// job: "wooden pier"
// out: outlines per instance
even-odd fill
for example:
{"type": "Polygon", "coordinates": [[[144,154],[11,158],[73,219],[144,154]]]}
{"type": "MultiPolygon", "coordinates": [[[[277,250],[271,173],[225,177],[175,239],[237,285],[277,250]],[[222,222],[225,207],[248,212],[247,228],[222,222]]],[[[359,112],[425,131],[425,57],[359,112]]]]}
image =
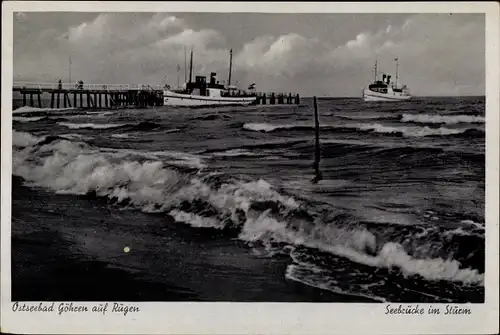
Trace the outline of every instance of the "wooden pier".
{"type": "Polygon", "coordinates": [[[96,109],[120,107],[137,107],[160,106],[163,104],[163,89],[159,87],[152,87],[148,85],[90,85],[58,84],[14,83],[13,88],[13,92],[19,92],[22,96],[23,106],[37,107],[42,108],[42,100],[48,100],[50,97],[50,108],[75,108],[96,109]]]}
{"type": "MultiPolygon", "coordinates": [[[[43,102],[50,100],[50,108],[72,108],[95,109],[124,108],[127,107],[142,108],[163,105],[163,94],[164,88],[160,86],[142,85],[114,84],[107,85],[99,84],[87,84],[49,83],[38,83],[14,82],[13,88],[13,92],[18,92],[22,97],[22,106],[39,107],[49,107],[48,103],[44,106],[43,102]]],[[[254,93],[257,105],[281,105],[285,104],[294,105],[300,105],[300,97],[298,94],[286,93],[254,93]]]]}

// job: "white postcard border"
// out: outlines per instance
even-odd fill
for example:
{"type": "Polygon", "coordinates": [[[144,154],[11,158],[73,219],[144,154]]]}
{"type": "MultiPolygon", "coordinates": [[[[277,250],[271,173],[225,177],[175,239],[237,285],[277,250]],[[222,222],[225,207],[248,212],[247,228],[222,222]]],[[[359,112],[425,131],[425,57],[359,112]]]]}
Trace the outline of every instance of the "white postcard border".
{"type": "MultiPolygon", "coordinates": [[[[1,198],[1,331],[8,333],[40,333],[59,334],[63,333],[184,334],[239,334],[243,333],[290,334],[350,334],[361,333],[410,334],[447,334],[498,333],[499,298],[498,243],[499,230],[498,217],[499,191],[499,56],[499,5],[495,2],[447,2],[425,3],[409,2],[377,3],[272,3],[262,2],[246,3],[226,2],[222,3],[162,2],[11,2],[2,2],[2,110],[1,175],[2,179],[1,198]],[[425,315],[421,316],[385,315],[386,304],[324,303],[196,303],[183,302],[163,303],[130,303],[140,308],[140,312],[126,315],[89,313],[68,314],[12,312],[10,277],[11,261],[10,251],[12,128],[12,46],[13,11],[79,11],[94,12],[98,11],[185,12],[195,11],[206,12],[301,12],[318,13],[325,12],[348,13],[485,13],[486,17],[486,189],[486,249],[485,304],[466,304],[473,311],[471,316],[441,316],[425,315]]],[[[430,304],[419,304],[427,309],[430,304]]],[[[431,304],[436,307],[443,304],[431,304]]]]}

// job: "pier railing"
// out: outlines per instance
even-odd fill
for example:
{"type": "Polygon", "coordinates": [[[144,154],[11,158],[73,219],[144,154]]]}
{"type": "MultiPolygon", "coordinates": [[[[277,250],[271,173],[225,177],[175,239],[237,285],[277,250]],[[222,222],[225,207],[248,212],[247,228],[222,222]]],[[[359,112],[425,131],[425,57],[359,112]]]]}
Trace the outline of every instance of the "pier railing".
{"type": "Polygon", "coordinates": [[[165,86],[159,85],[135,84],[90,84],[68,83],[41,83],[29,82],[15,81],[13,84],[13,90],[55,90],[59,89],[64,90],[93,90],[112,91],[149,90],[163,90],[165,86]]]}

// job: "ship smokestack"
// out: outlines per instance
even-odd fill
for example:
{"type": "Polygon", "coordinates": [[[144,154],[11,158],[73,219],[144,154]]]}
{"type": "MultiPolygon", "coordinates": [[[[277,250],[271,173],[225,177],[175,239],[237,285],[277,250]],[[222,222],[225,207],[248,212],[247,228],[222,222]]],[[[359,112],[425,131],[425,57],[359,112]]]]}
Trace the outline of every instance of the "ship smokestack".
{"type": "Polygon", "coordinates": [[[192,77],[193,63],[193,49],[191,49],[190,59],[190,63],[189,78],[189,83],[193,82],[192,81],[192,77]]]}
{"type": "Polygon", "coordinates": [[[388,75],[387,78],[387,84],[390,84],[391,75],[388,75]]]}
{"type": "Polygon", "coordinates": [[[386,79],[386,75],[384,74],[383,74],[383,81],[384,83],[386,79]]]}

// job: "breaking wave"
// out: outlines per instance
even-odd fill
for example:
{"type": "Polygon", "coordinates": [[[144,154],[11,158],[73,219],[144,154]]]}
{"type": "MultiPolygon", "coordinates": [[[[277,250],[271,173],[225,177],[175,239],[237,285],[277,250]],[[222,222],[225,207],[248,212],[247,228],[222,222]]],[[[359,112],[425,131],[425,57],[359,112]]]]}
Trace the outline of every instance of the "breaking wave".
{"type": "MultiPolygon", "coordinates": [[[[437,128],[433,128],[426,126],[422,127],[414,126],[388,126],[377,123],[355,123],[357,124],[333,125],[321,125],[320,127],[327,131],[341,132],[342,131],[349,131],[370,132],[408,137],[444,136],[456,135],[471,136],[475,136],[479,137],[484,136],[484,130],[474,128],[466,129],[467,128],[456,129],[443,127],[437,128]]],[[[287,130],[313,130],[314,126],[306,124],[288,124],[280,125],[264,123],[245,123],[242,128],[249,131],[264,132],[273,132],[287,130]]]]}
{"type": "Polygon", "coordinates": [[[16,122],[35,122],[43,119],[46,117],[13,117],[12,120],[16,122]]]}
{"type": "Polygon", "coordinates": [[[484,123],[486,119],[482,116],[462,115],[442,115],[434,114],[436,115],[428,114],[403,114],[401,117],[401,122],[406,122],[426,124],[448,124],[471,123],[484,123]]]}
{"type": "MultiPolygon", "coordinates": [[[[416,248],[406,242],[412,236],[400,235],[396,239],[391,235],[380,236],[359,225],[345,225],[341,216],[323,217],[310,210],[307,202],[279,192],[274,186],[264,180],[245,180],[214,172],[203,172],[199,169],[188,173],[171,168],[171,163],[201,163],[202,157],[185,153],[167,152],[140,152],[132,150],[96,148],[83,142],[74,142],[59,138],[37,137],[27,133],[14,131],[13,174],[22,177],[27,184],[48,188],[58,193],[75,194],[93,194],[121,205],[139,209],[145,212],[164,213],[171,216],[176,222],[190,225],[194,227],[234,231],[238,238],[249,243],[260,243],[267,245],[283,244],[318,250],[339,257],[345,261],[397,272],[409,277],[414,276],[431,281],[448,281],[471,285],[484,285],[484,274],[473,268],[465,268],[450,254],[446,256],[435,251],[442,249],[442,241],[436,247],[425,242],[416,248]]],[[[462,231],[442,236],[469,238],[462,231]]]]}
{"type": "Polygon", "coordinates": [[[50,112],[65,111],[75,109],[70,107],[68,108],[40,108],[34,107],[24,106],[13,110],[13,113],[23,113],[42,112],[50,112]]]}
{"type": "MultiPolygon", "coordinates": [[[[59,125],[66,127],[70,129],[100,129],[121,128],[125,129],[129,131],[143,131],[154,130],[159,129],[164,127],[159,124],[152,122],[144,121],[136,124],[120,123],[113,124],[113,123],[100,124],[94,123],[76,123],[62,122],[58,122],[59,125]]],[[[174,128],[176,129],[170,129],[164,132],[177,132],[182,129],[174,128]]]]}
{"type": "Polygon", "coordinates": [[[407,137],[415,137],[438,136],[443,136],[452,135],[463,134],[471,130],[477,130],[475,129],[453,129],[444,127],[436,128],[431,128],[427,126],[423,127],[400,127],[386,126],[376,123],[374,124],[365,124],[357,125],[356,128],[363,131],[370,131],[378,133],[392,134],[401,135],[407,137]]]}
{"type": "Polygon", "coordinates": [[[66,127],[70,129],[104,129],[122,127],[126,124],[105,124],[85,123],[73,123],[63,122],[59,122],[56,124],[66,127]]]}

